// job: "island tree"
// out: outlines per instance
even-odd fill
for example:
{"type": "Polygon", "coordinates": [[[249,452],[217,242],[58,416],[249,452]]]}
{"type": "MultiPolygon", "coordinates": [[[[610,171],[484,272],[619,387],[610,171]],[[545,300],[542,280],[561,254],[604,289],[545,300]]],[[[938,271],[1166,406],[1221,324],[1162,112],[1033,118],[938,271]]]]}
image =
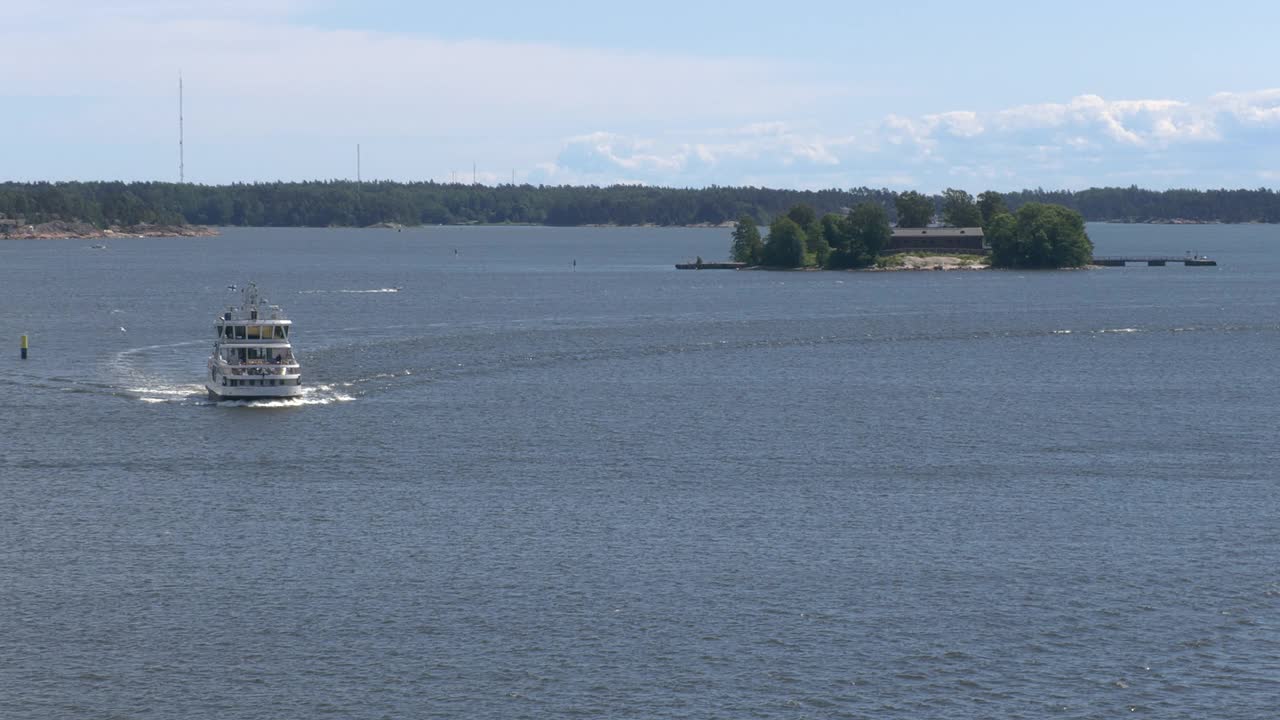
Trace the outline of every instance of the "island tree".
{"type": "Polygon", "coordinates": [[[771,223],[768,237],[765,242],[763,252],[763,264],[770,267],[787,268],[801,267],[805,264],[806,246],[806,238],[803,230],[791,217],[783,216],[776,219],[771,223]]]}
{"type": "Polygon", "coordinates": [[[964,190],[949,188],[943,193],[943,223],[948,226],[955,227],[978,227],[982,225],[982,214],[972,195],[964,190]]]}
{"type": "Polygon", "coordinates": [[[915,191],[908,191],[897,196],[895,203],[897,214],[897,226],[901,228],[921,228],[929,226],[934,214],[934,204],[932,199],[915,191]]]}
{"type": "Polygon", "coordinates": [[[887,213],[882,205],[868,202],[859,204],[839,224],[840,244],[833,243],[833,252],[827,266],[836,269],[868,267],[874,263],[892,236],[892,232],[887,213]]]}
{"type": "Polygon", "coordinates": [[[978,195],[977,204],[981,219],[981,223],[982,227],[986,228],[993,218],[1002,213],[1007,213],[1008,211],[1003,195],[994,191],[986,191],[978,195]]]}
{"type": "Polygon", "coordinates": [[[1077,212],[1061,206],[1039,203],[1029,203],[1020,207],[1015,214],[1003,213],[994,217],[989,224],[986,236],[992,250],[991,257],[993,267],[1045,269],[1054,268],[1081,267],[1091,262],[1093,248],[1085,230],[1083,217],[1077,212]]]}
{"type": "Polygon", "coordinates": [[[817,221],[805,233],[807,254],[806,263],[826,268],[832,253],[832,247],[823,221],[817,221]]]}
{"type": "Polygon", "coordinates": [[[811,206],[801,203],[793,206],[787,211],[787,217],[794,221],[801,229],[808,231],[817,221],[817,216],[815,211],[811,206]]]}
{"type": "Polygon", "coordinates": [[[761,263],[763,252],[763,244],[756,221],[750,215],[743,215],[738,220],[732,235],[731,257],[734,261],[746,263],[750,265],[757,265],[761,263]]]}
{"type": "Polygon", "coordinates": [[[828,213],[821,218],[819,231],[826,246],[826,255],[820,263],[822,267],[844,267],[835,256],[841,252],[847,250],[848,242],[848,233],[847,224],[844,217],[836,213],[828,213]]]}

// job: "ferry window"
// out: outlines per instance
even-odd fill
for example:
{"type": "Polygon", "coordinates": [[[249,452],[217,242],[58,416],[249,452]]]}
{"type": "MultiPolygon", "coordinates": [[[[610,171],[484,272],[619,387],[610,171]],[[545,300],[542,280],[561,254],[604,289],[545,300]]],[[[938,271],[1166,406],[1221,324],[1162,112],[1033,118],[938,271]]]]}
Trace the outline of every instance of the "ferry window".
{"type": "Polygon", "coordinates": [[[283,338],[287,339],[287,338],[289,334],[289,326],[281,326],[282,336],[283,338]]]}
{"type": "Polygon", "coordinates": [[[273,335],[275,339],[284,339],[284,326],[275,326],[273,335]]]}
{"type": "Polygon", "coordinates": [[[234,329],[234,339],[245,339],[245,326],[236,325],[234,329]]]}
{"type": "Polygon", "coordinates": [[[222,329],[222,335],[226,338],[231,339],[233,333],[232,326],[224,326],[222,329]]]}

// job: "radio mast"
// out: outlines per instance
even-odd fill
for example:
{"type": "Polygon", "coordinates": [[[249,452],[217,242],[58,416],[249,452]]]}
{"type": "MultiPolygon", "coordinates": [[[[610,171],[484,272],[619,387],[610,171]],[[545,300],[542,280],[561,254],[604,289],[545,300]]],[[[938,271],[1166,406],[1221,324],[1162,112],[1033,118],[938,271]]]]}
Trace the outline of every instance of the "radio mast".
{"type": "Polygon", "coordinates": [[[179,162],[180,184],[185,183],[184,150],[183,100],[183,83],[181,71],[179,73],[179,162]]]}

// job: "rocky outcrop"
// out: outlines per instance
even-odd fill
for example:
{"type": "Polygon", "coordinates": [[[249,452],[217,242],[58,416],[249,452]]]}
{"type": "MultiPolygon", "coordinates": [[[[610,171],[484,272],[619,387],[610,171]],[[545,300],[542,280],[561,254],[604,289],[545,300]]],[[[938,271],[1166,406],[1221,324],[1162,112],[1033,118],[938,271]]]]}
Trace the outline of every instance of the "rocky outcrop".
{"type": "Polygon", "coordinates": [[[87,239],[145,237],[201,237],[218,235],[218,229],[209,226],[187,225],[142,224],[129,226],[113,226],[103,229],[87,223],[74,221],[52,221],[33,225],[23,225],[0,227],[0,239],[87,239]]]}

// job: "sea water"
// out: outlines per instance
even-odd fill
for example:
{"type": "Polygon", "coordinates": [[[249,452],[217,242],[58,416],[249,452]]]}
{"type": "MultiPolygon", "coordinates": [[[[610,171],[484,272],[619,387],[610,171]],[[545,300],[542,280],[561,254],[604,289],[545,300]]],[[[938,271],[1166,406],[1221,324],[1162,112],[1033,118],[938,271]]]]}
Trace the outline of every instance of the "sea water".
{"type": "Polygon", "coordinates": [[[376,230],[227,229],[217,238],[56,241],[0,243],[0,718],[671,718],[1270,717],[1280,697],[1280,503],[1277,499],[1280,319],[1280,230],[1267,226],[1089,226],[1099,253],[1212,254],[1222,265],[1057,272],[970,271],[873,273],[674,271],[675,261],[726,255],[728,230],[491,228],[376,230]],[[308,393],[298,402],[210,403],[201,386],[217,313],[251,279],[291,317],[308,393]],[[18,337],[31,336],[31,359],[18,360],[18,337]]]}

